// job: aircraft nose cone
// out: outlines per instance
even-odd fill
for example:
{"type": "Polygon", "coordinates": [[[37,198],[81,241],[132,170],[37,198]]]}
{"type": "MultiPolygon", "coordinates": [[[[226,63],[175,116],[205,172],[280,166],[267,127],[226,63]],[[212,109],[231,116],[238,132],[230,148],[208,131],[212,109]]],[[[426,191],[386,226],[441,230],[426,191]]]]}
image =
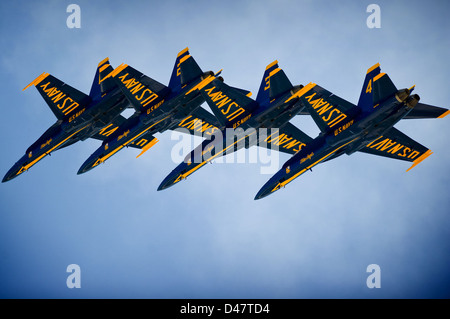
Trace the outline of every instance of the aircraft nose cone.
{"type": "Polygon", "coordinates": [[[91,156],[85,161],[79,169],[77,173],[77,175],[80,175],[87,172],[93,168],[97,160],[97,157],[93,156],[91,156]]]}
{"type": "Polygon", "coordinates": [[[11,180],[16,177],[19,170],[15,169],[15,167],[13,167],[7,172],[2,180],[2,183],[4,183],[11,180]]]}
{"type": "Polygon", "coordinates": [[[2,183],[4,183],[13,179],[18,176],[19,171],[23,168],[22,167],[21,161],[19,161],[11,167],[5,175],[3,179],[2,178],[2,183]]]}
{"type": "Polygon", "coordinates": [[[164,179],[159,186],[157,190],[158,191],[164,190],[174,185],[178,174],[174,173],[176,171],[172,171],[172,173],[171,173],[166,177],[164,179]]]}
{"type": "Polygon", "coordinates": [[[270,189],[266,187],[264,187],[260,189],[256,195],[254,199],[254,200],[258,200],[263,198],[269,195],[270,193],[270,189]]]}
{"type": "Polygon", "coordinates": [[[80,175],[88,171],[87,167],[83,165],[83,167],[82,165],[78,171],[77,170],[77,175],[80,175]]]}
{"type": "Polygon", "coordinates": [[[267,181],[258,192],[254,199],[256,200],[261,199],[267,196],[280,189],[280,183],[285,180],[286,176],[289,173],[286,173],[286,169],[283,168],[280,170],[267,181]]]}
{"type": "Polygon", "coordinates": [[[261,199],[271,194],[271,192],[274,188],[274,181],[273,177],[263,185],[256,195],[254,199],[255,200],[261,199]]]}
{"type": "Polygon", "coordinates": [[[14,177],[12,177],[7,174],[6,174],[2,180],[2,183],[4,183],[12,179],[14,177]]]}
{"type": "Polygon", "coordinates": [[[97,149],[94,153],[92,153],[89,157],[81,166],[77,173],[77,175],[79,175],[85,173],[94,168],[99,164],[103,162],[104,161],[98,161],[102,158],[104,149],[102,145],[101,147],[97,149]]]}
{"type": "Polygon", "coordinates": [[[168,188],[176,184],[179,180],[180,174],[184,173],[187,166],[188,166],[186,163],[182,162],[168,175],[166,176],[159,186],[157,190],[160,191],[168,188]]]}

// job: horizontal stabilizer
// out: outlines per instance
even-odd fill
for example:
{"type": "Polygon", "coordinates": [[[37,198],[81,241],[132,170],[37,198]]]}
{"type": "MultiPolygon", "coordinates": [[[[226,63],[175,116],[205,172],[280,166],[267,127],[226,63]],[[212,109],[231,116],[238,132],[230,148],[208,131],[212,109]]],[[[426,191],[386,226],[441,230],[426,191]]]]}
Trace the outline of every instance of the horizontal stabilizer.
{"type": "Polygon", "coordinates": [[[442,118],[446,116],[450,113],[450,110],[443,108],[425,104],[421,103],[419,103],[403,118],[406,119],[417,119],[430,118],[428,119],[435,118],[442,118]]]}
{"type": "Polygon", "coordinates": [[[24,90],[33,85],[35,86],[50,108],[58,119],[59,120],[63,120],[68,119],[75,114],[82,112],[85,107],[91,102],[91,98],[87,95],[68,85],[48,73],[43,73],[23,89],[24,90]]]}

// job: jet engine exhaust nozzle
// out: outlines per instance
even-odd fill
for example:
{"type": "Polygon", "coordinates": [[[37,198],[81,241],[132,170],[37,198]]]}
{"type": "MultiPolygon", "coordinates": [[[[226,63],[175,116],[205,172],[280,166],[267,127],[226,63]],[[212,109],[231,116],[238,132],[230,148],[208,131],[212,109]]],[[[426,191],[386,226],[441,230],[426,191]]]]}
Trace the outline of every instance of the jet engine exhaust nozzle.
{"type": "Polygon", "coordinates": [[[414,108],[416,106],[420,99],[419,95],[415,94],[413,95],[408,97],[406,101],[406,106],[407,104],[408,108],[414,108]]]}

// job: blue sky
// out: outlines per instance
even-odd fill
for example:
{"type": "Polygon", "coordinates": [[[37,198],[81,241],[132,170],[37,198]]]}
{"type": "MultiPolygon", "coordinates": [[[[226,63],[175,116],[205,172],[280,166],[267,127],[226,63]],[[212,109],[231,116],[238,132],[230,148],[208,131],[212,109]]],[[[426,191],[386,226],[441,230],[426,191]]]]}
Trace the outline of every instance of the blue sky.
{"type": "MultiPolygon", "coordinates": [[[[156,135],[160,142],[139,159],[135,158],[140,151],[129,149],[120,152],[100,167],[80,176],[75,173],[87,157],[101,144],[96,140],[88,140],[56,152],[44,159],[22,176],[0,186],[0,298],[448,298],[450,294],[450,247],[449,152],[450,119],[405,120],[395,126],[435,153],[408,173],[409,163],[363,154],[344,156],[317,167],[289,184],[286,188],[262,200],[253,201],[255,194],[271,175],[260,175],[259,164],[214,164],[206,166],[178,185],[161,192],[156,191],[160,182],[176,165],[169,156],[174,145],[170,132],[156,135]],[[81,289],[66,288],[66,267],[77,263],[81,269],[81,289]],[[381,289],[368,289],[366,267],[377,263],[381,269],[381,289]]],[[[21,90],[42,72],[47,72],[88,94],[98,62],[108,56],[113,67],[124,62],[167,85],[177,53],[187,47],[203,70],[221,70],[226,83],[252,91],[255,97],[265,66],[276,59],[293,84],[315,83],[356,104],[367,68],[378,62],[399,88],[415,85],[422,102],[448,108],[450,97],[448,85],[450,43],[449,4],[443,1],[376,1],[381,9],[381,29],[369,29],[366,24],[368,2],[360,1],[145,1],[76,1],[81,9],[81,29],[69,29],[66,25],[68,1],[17,1],[0,3],[0,53],[2,106],[0,110],[0,169],[5,173],[56,119],[35,89],[21,90]]],[[[314,137],[320,132],[309,117],[297,117],[291,122],[314,137]]],[[[281,154],[280,165],[290,157],[281,154]]]]}

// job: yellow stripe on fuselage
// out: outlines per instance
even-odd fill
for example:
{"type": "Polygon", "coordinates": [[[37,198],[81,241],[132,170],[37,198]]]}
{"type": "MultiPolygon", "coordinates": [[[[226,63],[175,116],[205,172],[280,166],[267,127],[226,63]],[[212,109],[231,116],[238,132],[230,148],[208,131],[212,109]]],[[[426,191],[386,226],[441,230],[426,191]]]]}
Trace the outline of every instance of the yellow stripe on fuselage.
{"type": "Polygon", "coordinates": [[[49,150],[45,152],[38,157],[34,160],[26,165],[21,169],[17,175],[24,171],[22,170],[27,170],[37,163],[39,161],[44,157],[60,146],[64,143],[69,139],[79,132],[86,128],[89,125],[87,125],[85,126],[69,136],[65,139],[59,143],[49,150]]]}
{"type": "Polygon", "coordinates": [[[331,152],[321,158],[315,162],[297,173],[288,179],[282,182],[283,183],[278,183],[276,187],[270,192],[272,192],[284,186],[297,177],[309,169],[313,167],[340,149],[358,139],[360,137],[358,137],[337,148],[331,152]]]}
{"type": "MultiPolygon", "coordinates": [[[[220,155],[222,155],[231,147],[232,147],[240,141],[246,138],[248,136],[247,135],[242,138],[238,140],[229,146],[224,149],[223,149],[221,153],[218,153],[212,156],[208,159],[204,161],[192,169],[183,174],[180,174],[177,180],[183,179],[185,178],[194,172],[208,162],[212,160],[220,155]]],[[[257,132],[255,131],[252,132],[252,133],[248,135],[249,136],[257,132]]]]}

